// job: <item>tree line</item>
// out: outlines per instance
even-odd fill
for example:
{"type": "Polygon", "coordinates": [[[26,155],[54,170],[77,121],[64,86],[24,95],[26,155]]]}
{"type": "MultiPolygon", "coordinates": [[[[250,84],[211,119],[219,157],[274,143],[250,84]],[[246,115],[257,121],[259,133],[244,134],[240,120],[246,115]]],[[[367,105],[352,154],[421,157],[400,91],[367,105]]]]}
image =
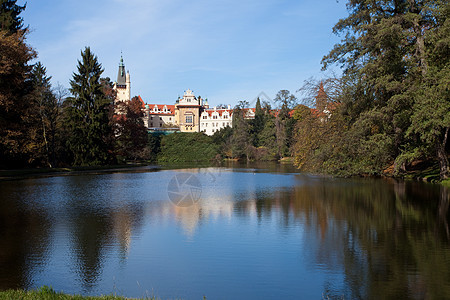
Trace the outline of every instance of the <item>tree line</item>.
{"type": "MultiPolygon", "coordinates": [[[[343,76],[325,79],[326,98],[333,110],[325,122],[312,115],[311,110],[304,110],[298,113],[297,135],[294,155],[296,164],[302,168],[343,175],[360,174],[380,174],[388,170],[397,175],[404,174],[421,162],[438,163],[441,180],[449,177],[448,150],[448,137],[450,125],[450,23],[449,19],[450,7],[449,1],[433,0],[392,0],[383,1],[361,0],[348,0],[347,5],[349,15],[334,26],[333,32],[344,37],[322,60],[323,68],[327,69],[331,64],[338,64],[343,70],[343,76]]],[[[306,92],[313,83],[308,82],[303,86],[306,92]]]]}
{"type": "Polygon", "coordinates": [[[47,75],[46,68],[39,62],[31,63],[37,56],[33,48],[25,42],[29,29],[23,25],[23,20],[20,15],[27,5],[19,6],[12,0],[0,0],[0,7],[0,168],[80,166],[113,164],[125,159],[142,159],[148,156],[147,142],[147,132],[143,123],[142,105],[136,97],[126,103],[121,103],[115,108],[113,104],[116,96],[110,79],[101,77],[104,70],[95,55],[88,46],[82,52],[68,90],[59,84],[55,87],[50,84],[51,76],[47,75]],[[117,116],[116,111],[121,110],[121,115],[117,116]]]}
{"type": "Polygon", "coordinates": [[[333,32],[344,37],[322,60],[324,71],[331,65],[342,67],[342,75],[308,81],[296,92],[302,92],[302,105],[298,104],[296,97],[287,90],[279,91],[273,104],[257,100],[254,119],[247,118],[249,102],[241,101],[233,110],[233,127],[224,128],[210,137],[187,138],[180,134],[165,137],[149,136],[143,122],[143,104],[135,97],[131,101],[114,106],[115,92],[109,78],[102,77],[103,68],[88,46],[82,52],[68,90],[59,85],[52,87],[44,66],[39,62],[31,64],[37,54],[26,42],[28,30],[19,14],[26,8],[11,0],[1,0],[0,20],[0,167],[27,167],[79,165],[103,165],[132,160],[152,160],[171,161],[181,147],[201,143],[198,149],[206,149],[203,158],[219,159],[228,158],[247,160],[275,160],[285,157],[293,157],[295,165],[304,170],[342,175],[394,173],[400,175],[409,171],[419,163],[438,164],[441,179],[449,177],[448,149],[448,136],[450,125],[449,69],[450,29],[448,18],[450,6],[445,0],[348,0],[347,5],[349,15],[334,26],[333,32]]]}

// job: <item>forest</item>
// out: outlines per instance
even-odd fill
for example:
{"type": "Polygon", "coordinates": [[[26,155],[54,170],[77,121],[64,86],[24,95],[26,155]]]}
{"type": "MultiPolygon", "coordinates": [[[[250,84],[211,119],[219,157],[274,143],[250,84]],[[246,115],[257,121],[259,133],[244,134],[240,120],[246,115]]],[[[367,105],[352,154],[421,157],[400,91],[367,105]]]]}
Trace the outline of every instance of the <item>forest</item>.
{"type": "Polygon", "coordinates": [[[27,6],[17,5],[15,0],[0,0],[0,169],[51,168],[66,166],[94,166],[141,162],[219,161],[225,159],[245,160],[279,160],[289,156],[298,168],[305,171],[343,176],[360,175],[384,175],[404,176],[415,169],[435,168],[440,179],[449,179],[448,138],[450,123],[450,23],[449,19],[450,5],[446,0],[347,0],[348,16],[340,20],[331,30],[342,39],[322,59],[323,71],[328,70],[332,65],[340,67],[342,74],[307,80],[296,92],[300,95],[299,99],[289,91],[281,89],[272,103],[257,101],[254,119],[246,119],[244,113],[249,104],[241,100],[233,111],[233,128],[225,128],[210,137],[201,133],[160,136],[149,134],[143,123],[143,111],[137,98],[113,107],[115,96],[111,80],[102,76],[104,71],[98,58],[89,47],[83,49],[68,90],[61,85],[53,86],[44,65],[38,61],[36,51],[27,42],[28,29],[20,15],[27,6]]]}

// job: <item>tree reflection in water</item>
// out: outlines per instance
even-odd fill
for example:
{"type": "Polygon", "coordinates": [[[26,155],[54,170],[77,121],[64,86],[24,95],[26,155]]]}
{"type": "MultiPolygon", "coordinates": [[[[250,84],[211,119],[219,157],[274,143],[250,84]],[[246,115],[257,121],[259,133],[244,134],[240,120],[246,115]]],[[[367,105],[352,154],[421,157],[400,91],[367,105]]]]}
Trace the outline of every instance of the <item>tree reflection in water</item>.
{"type": "Polygon", "coordinates": [[[413,182],[390,180],[388,186],[385,181],[375,180],[348,181],[338,180],[331,182],[327,178],[325,186],[320,180],[297,187],[291,199],[286,199],[281,205],[289,206],[297,219],[305,219],[307,226],[318,231],[322,238],[315,251],[309,251],[316,254],[316,263],[325,265],[330,268],[334,266],[343,268],[345,276],[345,290],[335,290],[326,288],[334,286],[332,282],[326,284],[324,294],[332,298],[343,296],[347,299],[398,299],[402,298],[421,299],[426,298],[435,299],[450,298],[450,253],[448,227],[449,214],[448,210],[449,196],[447,187],[417,184],[413,182]]]}
{"type": "Polygon", "coordinates": [[[78,293],[110,293],[112,276],[121,276],[125,295],[140,295],[134,288],[135,282],[127,281],[132,275],[151,284],[162,286],[161,290],[169,295],[180,283],[188,285],[190,296],[205,292],[229,298],[245,290],[252,295],[268,296],[280,293],[280,286],[286,290],[285,295],[299,295],[299,290],[310,288],[309,294],[320,296],[316,288],[322,289],[323,297],[351,299],[437,299],[450,298],[449,192],[445,187],[423,183],[373,179],[335,179],[289,174],[283,169],[271,169],[267,172],[256,169],[228,170],[212,170],[216,180],[201,170],[195,170],[203,185],[202,198],[196,205],[186,208],[175,207],[167,198],[164,188],[177,171],[151,173],[72,176],[10,182],[0,182],[0,289],[15,288],[28,288],[48,283],[36,274],[49,272],[55,288],[78,293]],[[313,289],[310,279],[300,282],[304,273],[325,281],[313,289]],[[255,291],[248,287],[259,283],[261,291],[255,291]],[[210,268],[224,271],[210,273],[210,268]],[[70,278],[62,279],[60,273],[70,278]],[[221,286],[225,280],[229,286],[221,286]]]}

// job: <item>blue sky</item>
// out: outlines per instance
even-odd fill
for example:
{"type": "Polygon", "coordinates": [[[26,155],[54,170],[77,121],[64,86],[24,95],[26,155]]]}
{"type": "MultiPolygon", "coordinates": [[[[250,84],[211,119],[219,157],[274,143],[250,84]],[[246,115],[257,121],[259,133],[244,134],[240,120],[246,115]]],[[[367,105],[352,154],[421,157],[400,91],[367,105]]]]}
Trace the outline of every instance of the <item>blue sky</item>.
{"type": "Polygon", "coordinates": [[[104,75],[116,80],[119,60],[122,51],[125,64],[131,75],[132,95],[141,95],[145,102],[171,104],[189,88],[197,95],[208,98],[210,105],[222,103],[235,105],[240,100],[251,101],[263,91],[272,99],[280,89],[287,89],[294,93],[310,77],[321,78],[320,60],[340,38],[332,34],[332,26],[347,14],[344,1],[326,0],[195,0],[188,1],[174,0],[94,0],[34,0],[28,2],[26,11],[22,14],[25,24],[30,26],[31,32],[28,37],[28,42],[38,53],[38,59],[45,65],[54,85],[57,81],[67,88],[83,48],[90,45],[105,70],[104,75]]]}

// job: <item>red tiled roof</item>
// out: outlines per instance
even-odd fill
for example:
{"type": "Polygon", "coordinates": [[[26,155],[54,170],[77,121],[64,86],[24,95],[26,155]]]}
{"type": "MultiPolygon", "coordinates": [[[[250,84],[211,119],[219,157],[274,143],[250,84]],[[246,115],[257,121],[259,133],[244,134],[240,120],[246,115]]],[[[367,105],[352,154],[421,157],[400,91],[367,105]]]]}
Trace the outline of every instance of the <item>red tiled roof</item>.
{"type": "Polygon", "coordinates": [[[231,116],[233,111],[232,109],[215,109],[217,110],[211,109],[207,109],[203,111],[209,114],[207,115],[211,117],[213,112],[218,112],[220,117],[221,116],[222,116],[224,112],[228,112],[231,116]]]}
{"type": "Polygon", "coordinates": [[[138,99],[141,103],[144,108],[145,108],[145,104],[140,95],[139,94],[138,99]]]}
{"type": "Polygon", "coordinates": [[[175,113],[175,105],[161,104],[147,104],[148,108],[149,106],[149,111],[151,114],[166,115],[174,115],[175,113]],[[153,111],[154,108],[158,108],[160,110],[156,111],[153,111]],[[164,111],[165,106],[167,109],[167,111],[164,111]]]}

